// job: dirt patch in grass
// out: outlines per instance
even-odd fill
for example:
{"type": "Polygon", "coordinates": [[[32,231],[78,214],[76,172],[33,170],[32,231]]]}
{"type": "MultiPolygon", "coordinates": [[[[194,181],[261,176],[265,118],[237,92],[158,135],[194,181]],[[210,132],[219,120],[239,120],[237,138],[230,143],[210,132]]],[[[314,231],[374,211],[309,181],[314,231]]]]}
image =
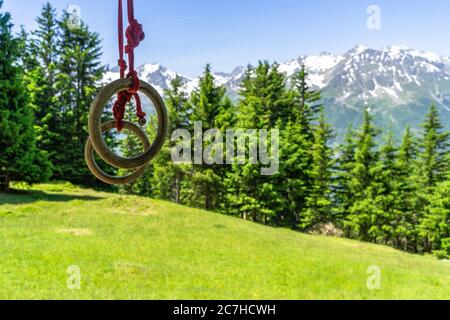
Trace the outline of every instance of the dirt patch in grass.
{"type": "Polygon", "coordinates": [[[79,237],[86,236],[90,236],[94,235],[94,232],[92,230],[88,229],[65,229],[61,228],[56,230],[57,233],[70,235],[77,236],[81,236],[79,237]]]}
{"type": "Polygon", "coordinates": [[[141,199],[134,197],[116,197],[118,198],[108,199],[104,201],[105,205],[110,208],[113,208],[112,212],[116,214],[127,215],[144,216],[148,216],[157,215],[158,211],[155,205],[149,201],[143,201],[141,199]]]}
{"type": "Polygon", "coordinates": [[[143,265],[139,264],[132,263],[124,261],[119,261],[114,264],[114,270],[120,274],[127,275],[147,274],[147,267],[143,265]]]}

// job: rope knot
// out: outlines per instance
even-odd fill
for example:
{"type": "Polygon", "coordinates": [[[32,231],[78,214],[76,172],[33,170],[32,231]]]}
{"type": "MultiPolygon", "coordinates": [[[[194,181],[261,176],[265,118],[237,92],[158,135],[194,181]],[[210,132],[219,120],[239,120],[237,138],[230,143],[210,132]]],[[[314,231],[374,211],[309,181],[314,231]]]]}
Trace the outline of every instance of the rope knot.
{"type": "Polygon", "coordinates": [[[133,95],[127,91],[122,91],[117,94],[117,99],[114,104],[113,109],[113,113],[114,117],[116,120],[116,126],[118,131],[121,132],[123,128],[123,124],[122,122],[124,118],[126,109],[126,105],[130,102],[133,95]]]}
{"type": "Polygon", "coordinates": [[[123,59],[119,59],[118,61],[118,65],[120,69],[125,70],[127,69],[127,64],[125,60],[123,59]]]}
{"type": "Polygon", "coordinates": [[[133,70],[128,73],[127,78],[131,79],[132,83],[128,90],[128,92],[132,94],[136,94],[140,89],[140,81],[137,72],[134,70],[133,70]]]}
{"type": "Polygon", "coordinates": [[[145,33],[144,33],[142,25],[135,19],[130,22],[130,23],[126,31],[127,44],[125,48],[125,53],[130,54],[133,50],[139,46],[140,42],[144,40],[145,38],[145,33]]]}

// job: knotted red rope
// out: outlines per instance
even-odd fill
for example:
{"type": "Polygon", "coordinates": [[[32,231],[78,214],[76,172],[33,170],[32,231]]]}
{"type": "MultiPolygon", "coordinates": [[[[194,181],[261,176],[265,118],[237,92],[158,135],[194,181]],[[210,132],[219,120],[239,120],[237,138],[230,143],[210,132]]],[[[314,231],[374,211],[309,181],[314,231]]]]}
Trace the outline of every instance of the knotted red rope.
{"type": "Polygon", "coordinates": [[[129,70],[126,78],[131,79],[132,83],[128,90],[122,91],[117,94],[117,99],[113,107],[113,114],[116,121],[116,127],[119,132],[123,129],[123,121],[125,114],[126,106],[134,96],[136,103],[136,114],[139,119],[139,124],[145,124],[145,114],[142,109],[141,99],[138,94],[140,87],[140,81],[137,73],[135,69],[134,58],[134,51],[145,38],[145,34],[142,27],[134,17],[134,5],[133,0],[128,0],[128,19],[129,25],[125,33],[127,44],[124,49],[123,15],[123,9],[122,0],[118,0],[118,15],[119,51],[119,59],[120,77],[124,80],[127,67],[129,70]],[[124,52],[128,55],[129,69],[124,58],[124,52]]]}

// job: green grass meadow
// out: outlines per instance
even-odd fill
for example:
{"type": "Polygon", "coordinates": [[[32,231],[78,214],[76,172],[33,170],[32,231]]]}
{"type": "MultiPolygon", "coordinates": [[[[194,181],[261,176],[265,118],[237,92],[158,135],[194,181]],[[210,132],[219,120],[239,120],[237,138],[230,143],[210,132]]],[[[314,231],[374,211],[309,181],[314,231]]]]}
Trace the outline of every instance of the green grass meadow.
{"type": "Polygon", "coordinates": [[[270,228],[234,218],[145,198],[98,192],[63,183],[38,185],[29,190],[16,190],[9,194],[0,194],[0,299],[272,299],[279,300],[302,299],[450,299],[450,262],[403,253],[390,248],[342,239],[306,235],[283,229],[270,228]],[[379,290],[369,290],[367,284],[369,266],[378,266],[381,271],[381,286],[379,290]],[[68,285],[70,265],[80,269],[81,288],[71,290],[68,285]]]}

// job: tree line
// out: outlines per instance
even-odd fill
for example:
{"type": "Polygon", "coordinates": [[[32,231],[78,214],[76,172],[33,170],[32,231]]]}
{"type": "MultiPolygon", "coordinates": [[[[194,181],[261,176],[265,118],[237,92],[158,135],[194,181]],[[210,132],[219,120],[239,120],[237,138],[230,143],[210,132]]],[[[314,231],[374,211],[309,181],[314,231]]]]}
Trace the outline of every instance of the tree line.
{"type": "MultiPolygon", "coordinates": [[[[383,133],[374,125],[372,115],[367,110],[360,128],[349,127],[344,143],[334,148],[334,133],[327,121],[320,94],[308,85],[308,72],[303,68],[289,79],[279,69],[279,64],[262,61],[255,66],[247,66],[237,101],[231,101],[225,88],[215,81],[211,67],[207,65],[197,87],[191,94],[186,94],[182,77],[176,77],[164,95],[171,119],[170,134],[177,129],[188,129],[194,137],[194,123],[202,120],[203,130],[218,129],[224,132],[229,128],[280,129],[280,165],[278,173],[272,176],[261,176],[261,164],[247,163],[243,165],[174,164],[171,160],[171,150],[177,142],[168,140],[162,151],[152,163],[145,176],[133,185],[122,187],[119,191],[147,196],[214,211],[277,227],[285,227],[304,232],[321,233],[328,232],[359,240],[383,244],[413,253],[434,253],[440,257],[448,257],[450,253],[450,176],[449,133],[445,132],[436,107],[432,106],[419,131],[406,128],[402,141],[398,144],[392,133],[383,133]]],[[[24,31],[13,36],[9,13],[0,13],[0,148],[0,173],[28,183],[44,181],[49,178],[87,184],[95,183],[84,162],[83,151],[87,136],[87,120],[90,104],[98,91],[105,68],[100,63],[101,50],[99,36],[83,24],[74,30],[67,27],[65,13],[59,20],[51,4],[46,4],[37,20],[38,28],[29,34],[24,31]]],[[[129,156],[140,152],[139,144],[133,136],[115,142],[114,147],[129,156]]],[[[155,133],[151,124],[147,129],[150,135],[155,133]]]]}

